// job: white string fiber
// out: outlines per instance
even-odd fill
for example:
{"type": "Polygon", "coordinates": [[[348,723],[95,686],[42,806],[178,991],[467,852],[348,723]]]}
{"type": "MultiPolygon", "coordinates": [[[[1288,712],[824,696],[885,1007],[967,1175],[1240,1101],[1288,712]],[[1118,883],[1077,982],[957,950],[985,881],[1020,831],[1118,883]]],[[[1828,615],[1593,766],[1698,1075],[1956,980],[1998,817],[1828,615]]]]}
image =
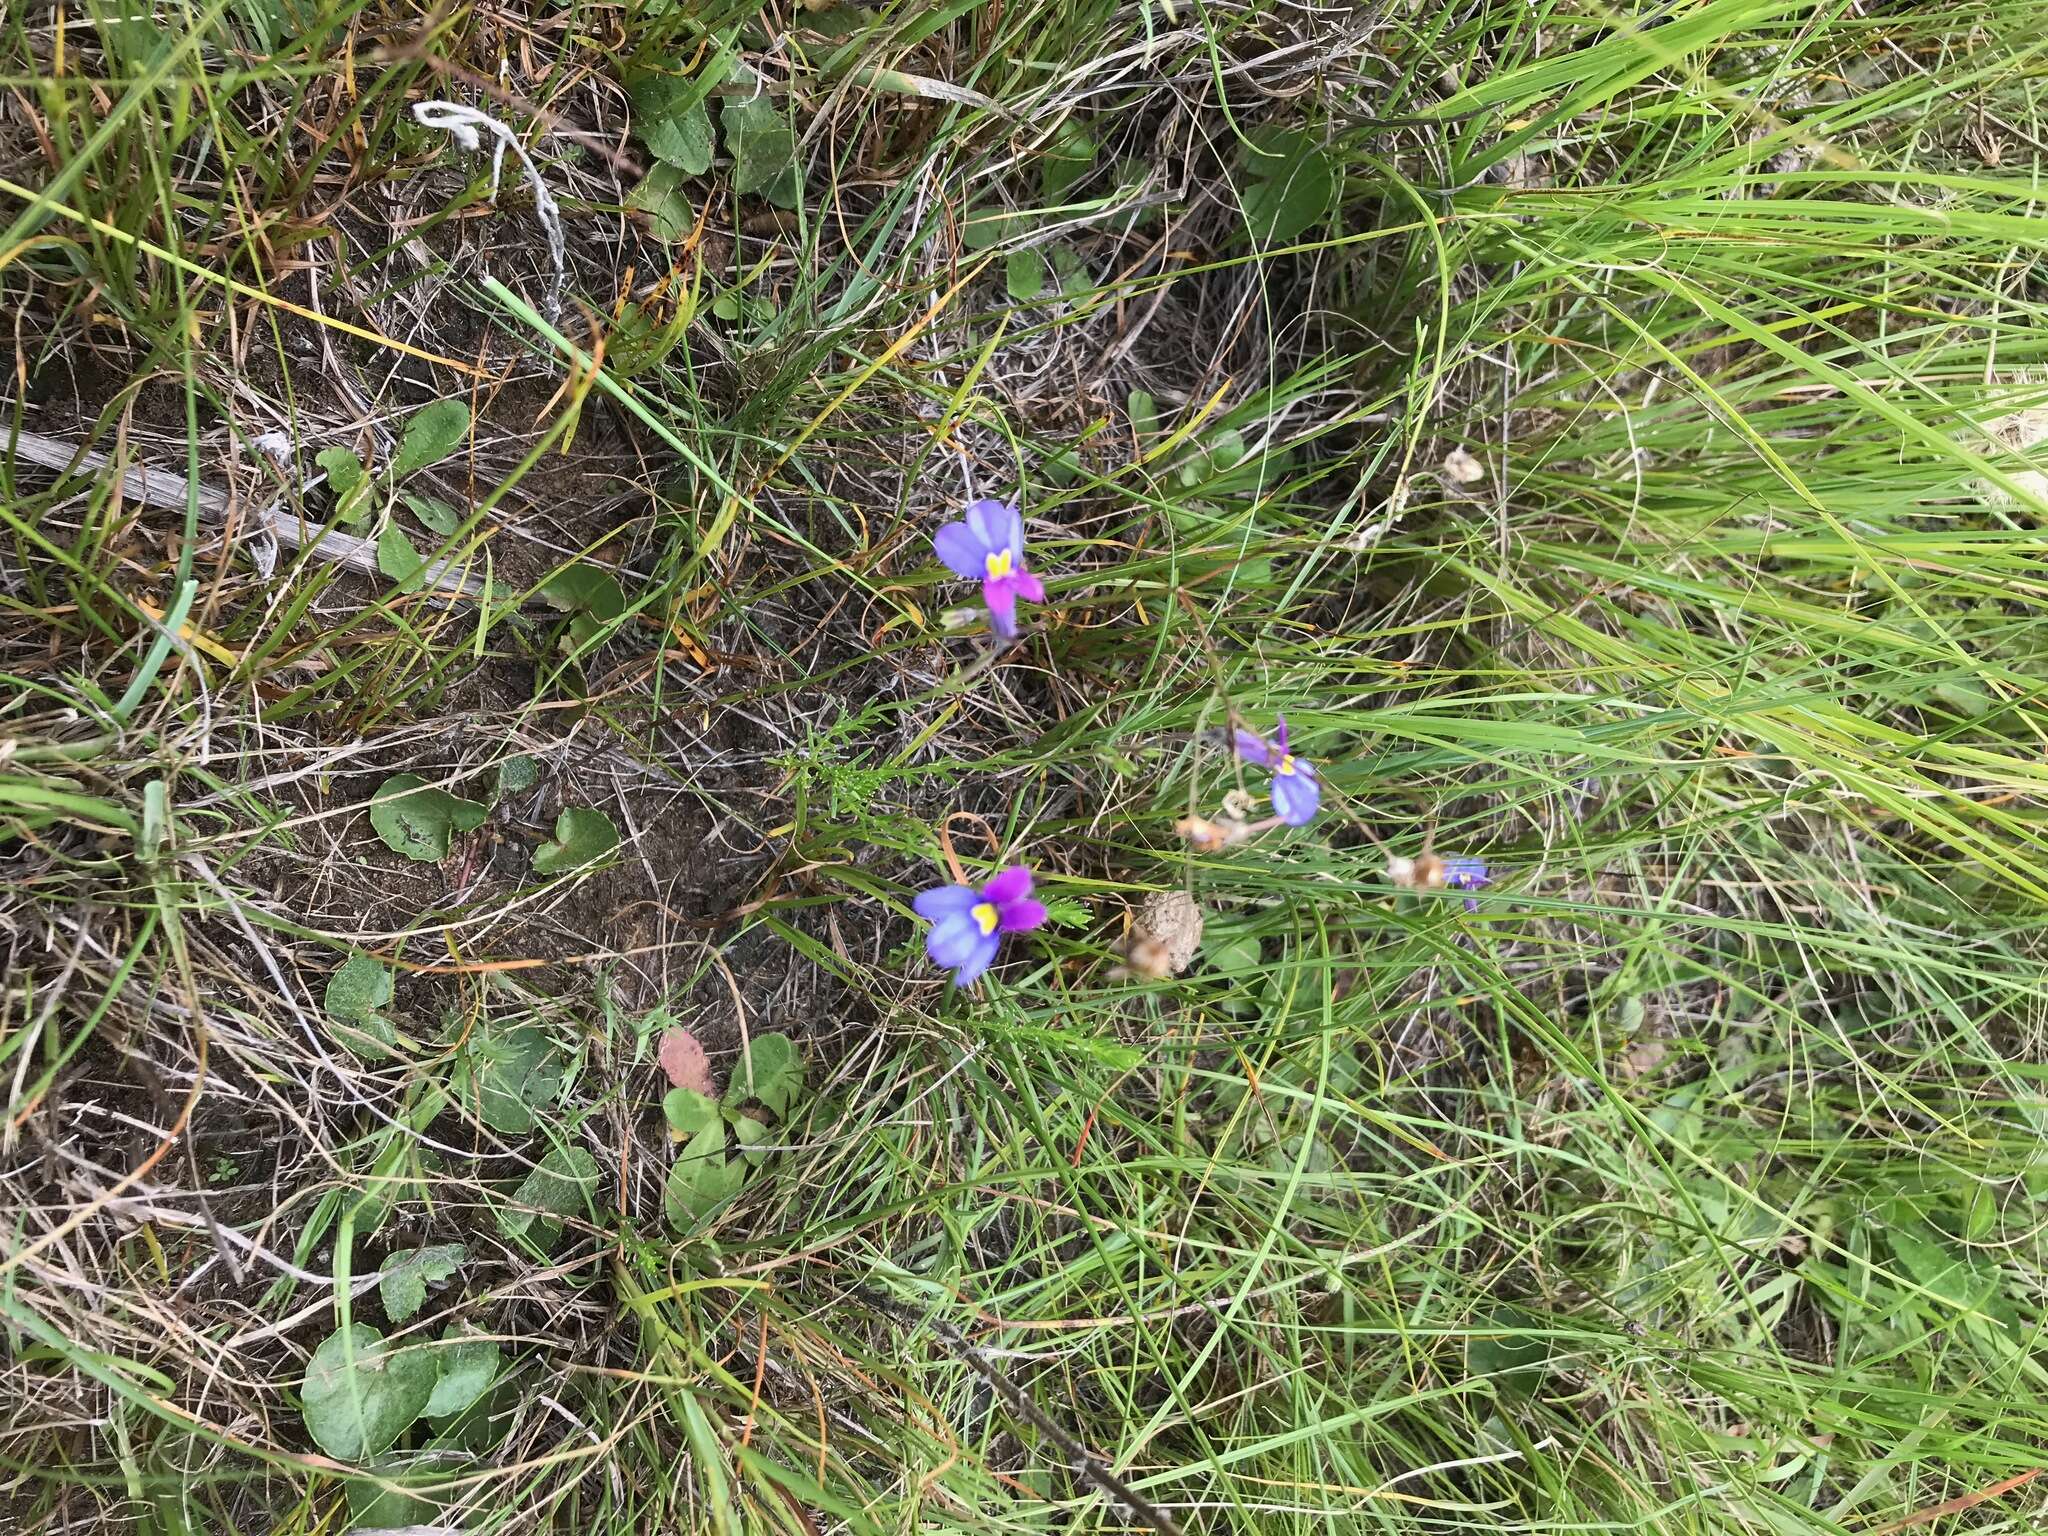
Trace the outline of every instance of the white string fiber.
{"type": "Polygon", "coordinates": [[[543,313],[552,324],[559,316],[562,292],[566,278],[566,242],[557,206],[536,166],[511,128],[501,121],[471,106],[447,101],[434,100],[415,103],[411,113],[422,126],[448,132],[464,149],[481,150],[480,129],[492,136],[491,198],[497,197],[504,154],[508,147],[518,156],[534,194],[537,212],[547,237],[553,278],[543,313]]]}

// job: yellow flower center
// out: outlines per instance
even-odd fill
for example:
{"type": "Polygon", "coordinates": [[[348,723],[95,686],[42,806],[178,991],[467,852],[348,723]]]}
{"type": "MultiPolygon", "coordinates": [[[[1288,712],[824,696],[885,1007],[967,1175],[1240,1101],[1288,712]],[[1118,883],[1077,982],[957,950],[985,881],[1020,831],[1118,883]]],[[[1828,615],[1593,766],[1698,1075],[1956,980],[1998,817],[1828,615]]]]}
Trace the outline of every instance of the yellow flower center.
{"type": "Polygon", "coordinates": [[[1277,775],[1292,775],[1295,771],[1294,760],[1290,753],[1289,755],[1283,755],[1276,766],[1275,771],[1277,775]]]}
{"type": "Polygon", "coordinates": [[[1012,574],[1014,562],[1012,552],[1006,549],[985,555],[985,570],[989,578],[999,578],[1012,574]]]}
{"type": "Polygon", "coordinates": [[[996,906],[987,902],[980,902],[970,910],[970,914],[976,922],[984,936],[994,933],[999,923],[999,914],[996,906]]]}

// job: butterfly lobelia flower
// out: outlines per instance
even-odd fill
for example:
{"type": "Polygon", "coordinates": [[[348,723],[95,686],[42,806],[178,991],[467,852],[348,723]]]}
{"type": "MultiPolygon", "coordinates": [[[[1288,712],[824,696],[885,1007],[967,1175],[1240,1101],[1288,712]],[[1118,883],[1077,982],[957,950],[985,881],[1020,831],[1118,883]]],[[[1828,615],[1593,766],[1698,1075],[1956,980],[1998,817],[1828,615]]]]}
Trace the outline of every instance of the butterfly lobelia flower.
{"type": "Polygon", "coordinates": [[[962,883],[924,890],[914,898],[914,910],[933,925],[926,937],[926,952],[935,963],[952,971],[955,986],[966,987],[978,978],[996,958],[1004,934],[1033,931],[1048,919],[1045,905],[1032,897],[1033,877],[1029,868],[1019,865],[1003,870],[978,890],[962,883]]]}
{"type": "Polygon", "coordinates": [[[1284,717],[1277,716],[1274,735],[1270,745],[1265,738],[1243,729],[1234,731],[1234,747],[1239,758],[1272,769],[1271,799],[1278,819],[1289,826],[1303,826],[1313,819],[1320,805],[1320,784],[1314,765],[1290,753],[1288,727],[1284,717]]]}
{"type": "Polygon", "coordinates": [[[1023,521],[1015,504],[983,499],[968,504],[962,519],[942,526],[933,537],[935,551],[946,567],[963,580],[980,580],[994,633],[1006,640],[1017,638],[1016,601],[1043,602],[1046,593],[1041,579],[1026,568],[1023,521]]]}
{"type": "MultiPolygon", "coordinates": [[[[1485,888],[1491,881],[1489,866],[1483,859],[1471,856],[1442,856],[1426,852],[1419,858],[1396,857],[1389,860],[1388,875],[1390,882],[1403,889],[1441,889],[1469,892],[1485,888]]],[[[1467,912],[1477,912],[1480,906],[1476,898],[1468,894],[1464,904],[1467,912]]]]}

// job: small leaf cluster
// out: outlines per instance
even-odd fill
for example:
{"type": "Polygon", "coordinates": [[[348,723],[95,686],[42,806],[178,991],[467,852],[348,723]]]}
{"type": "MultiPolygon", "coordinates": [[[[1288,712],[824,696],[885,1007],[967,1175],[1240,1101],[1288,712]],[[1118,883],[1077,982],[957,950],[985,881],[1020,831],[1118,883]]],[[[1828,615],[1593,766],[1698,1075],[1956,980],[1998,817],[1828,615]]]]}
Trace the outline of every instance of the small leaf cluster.
{"type": "MultiPolygon", "coordinates": [[[[529,758],[512,757],[499,765],[489,803],[459,796],[412,773],[400,773],[386,780],[373,795],[369,811],[372,828],[390,850],[420,862],[437,863],[447,858],[455,837],[481,827],[495,805],[526,792],[539,782],[540,768],[529,758]]],[[[622,840],[610,817],[596,808],[571,806],[558,812],[551,838],[541,843],[533,858],[533,871],[543,877],[591,866],[611,856],[622,840]]]]}
{"type": "MultiPolygon", "coordinates": [[[[444,539],[454,535],[462,522],[461,513],[437,497],[399,489],[399,481],[454,454],[468,435],[472,419],[468,404],[458,398],[431,402],[408,418],[397,452],[382,470],[367,469],[353,448],[333,445],[314,455],[335,498],[335,520],[343,526],[356,526],[387,510],[394,497],[403,501],[425,530],[444,539]]],[[[418,588],[428,565],[409,536],[395,519],[386,516],[375,543],[379,571],[406,591],[418,588]]]]}
{"type": "Polygon", "coordinates": [[[772,1033],[753,1038],[732,1084],[720,1100],[689,1087],[673,1087],[663,1099],[664,1115],[679,1149],[665,1186],[664,1211],[671,1224],[683,1231],[737,1194],[748,1169],[767,1160],[771,1121],[785,1120],[804,1087],[804,1067],[795,1043],[784,1034],[772,1033]]]}
{"type": "MultiPolygon", "coordinates": [[[[643,74],[628,87],[640,139],[657,163],[628,199],[628,205],[646,213],[659,237],[673,241],[687,237],[696,222],[683,182],[711,171],[717,147],[708,97],[719,81],[709,76],[693,79],[659,71],[643,74]]],[[[758,195],[782,208],[798,208],[804,194],[798,141],[785,110],[764,94],[723,98],[717,120],[730,161],[732,189],[737,196],[758,195]]],[[[751,76],[734,76],[734,84],[749,84],[751,76]]]]}

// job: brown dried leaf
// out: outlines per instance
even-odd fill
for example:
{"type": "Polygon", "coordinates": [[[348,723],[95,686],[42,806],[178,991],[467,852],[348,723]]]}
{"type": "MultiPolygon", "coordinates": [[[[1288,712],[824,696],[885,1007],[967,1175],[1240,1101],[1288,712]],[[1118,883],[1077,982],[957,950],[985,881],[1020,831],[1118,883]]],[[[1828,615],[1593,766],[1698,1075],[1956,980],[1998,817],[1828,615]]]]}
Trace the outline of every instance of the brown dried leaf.
{"type": "Polygon", "coordinates": [[[657,1059],[673,1087],[690,1089],[712,1099],[717,1097],[707,1055],[702,1045],[689,1030],[672,1027],[661,1034],[657,1059]]]}

